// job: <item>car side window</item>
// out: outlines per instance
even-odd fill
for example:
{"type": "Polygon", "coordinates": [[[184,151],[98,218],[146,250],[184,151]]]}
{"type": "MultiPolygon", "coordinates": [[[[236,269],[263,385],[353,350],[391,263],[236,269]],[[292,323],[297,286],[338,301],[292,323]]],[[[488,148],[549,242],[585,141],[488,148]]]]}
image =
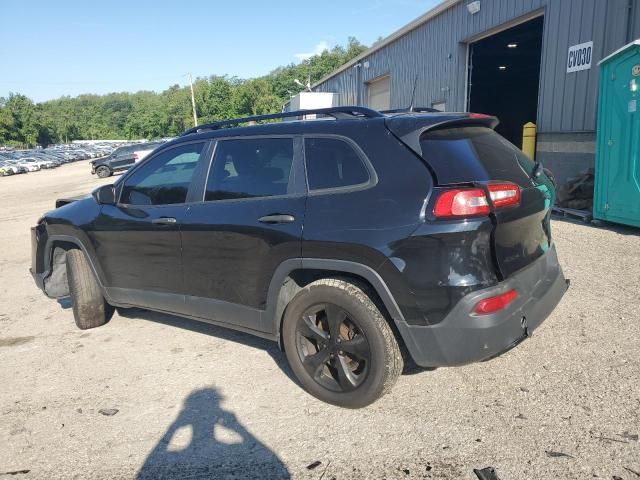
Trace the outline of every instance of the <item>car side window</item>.
{"type": "Polygon", "coordinates": [[[218,142],[213,163],[207,181],[205,201],[286,195],[288,191],[289,180],[293,161],[293,138],[248,138],[240,139],[223,140],[218,142]]]}
{"type": "Polygon", "coordinates": [[[133,205],[163,205],[184,203],[198,162],[205,144],[205,142],[183,145],[164,151],[137,170],[125,181],[119,203],[133,205]]]}
{"type": "Polygon", "coordinates": [[[360,156],[348,142],[335,138],[306,138],[305,143],[305,158],[307,173],[307,178],[310,191],[346,187],[364,184],[368,182],[370,178],[369,173],[360,156]]]}

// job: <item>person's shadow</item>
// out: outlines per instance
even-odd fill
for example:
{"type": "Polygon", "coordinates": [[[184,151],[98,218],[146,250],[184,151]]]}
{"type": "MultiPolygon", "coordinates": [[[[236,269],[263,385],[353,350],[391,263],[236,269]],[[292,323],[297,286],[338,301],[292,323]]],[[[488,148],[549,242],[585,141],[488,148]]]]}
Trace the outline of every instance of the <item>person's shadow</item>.
{"type": "Polygon", "coordinates": [[[213,387],[193,391],[187,398],[180,413],[147,457],[137,475],[137,479],[225,478],[260,478],[289,479],[290,475],[286,467],[276,454],[258,440],[240,424],[234,414],[220,407],[222,397],[213,387]]]}

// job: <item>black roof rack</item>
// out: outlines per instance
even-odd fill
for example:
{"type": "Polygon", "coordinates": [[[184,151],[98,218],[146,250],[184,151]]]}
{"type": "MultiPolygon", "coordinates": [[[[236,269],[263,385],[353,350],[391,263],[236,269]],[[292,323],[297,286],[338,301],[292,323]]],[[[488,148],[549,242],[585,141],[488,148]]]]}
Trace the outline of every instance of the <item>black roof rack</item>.
{"type": "Polygon", "coordinates": [[[382,113],[368,108],[355,106],[349,106],[347,107],[336,107],[295,111],[253,116],[226,120],[200,125],[187,130],[180,135],[183,136],[207,130],[215,130],[236,125],[243,123],[292,117],[301,117],[306,115],[315,114],[331,116],[336,119],[355,118],[374,118],[385,117],[382,113]]]}
{"type": "Polygon", "coordinates": [[[405,108],[380,111],[380,113],[384,114],[403,113],[445,113],[440,110],[435,109],[430,107],[409,107],[405,108]]]}

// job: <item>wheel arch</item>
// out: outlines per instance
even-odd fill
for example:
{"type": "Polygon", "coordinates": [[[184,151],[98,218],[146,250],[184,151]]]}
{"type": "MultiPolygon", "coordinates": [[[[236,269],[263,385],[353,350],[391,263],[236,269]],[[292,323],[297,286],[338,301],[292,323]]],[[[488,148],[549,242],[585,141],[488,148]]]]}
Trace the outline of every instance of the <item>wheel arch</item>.
{"type": "MultiPolygon", "coordinates": [[[[321,278],[340,277],[365,284],[377,295],[379,301],[393,321],[391,326],[395,333],[399,332],[397,326],[400,322],[405,323],[404,317],[388,286],[379,274],[369,266],[356,262],[343,260],[307,258],[303,259],[291,259],[284,262],[276,269],[268,290],[266,317],[267,322],[272,322],[272,330],[282,348],[281,328],[284,315],[287,306],[293,297],[308,284],[321,278]]],[[[404,342],[400,334],[397,341],[404,342]]]]}

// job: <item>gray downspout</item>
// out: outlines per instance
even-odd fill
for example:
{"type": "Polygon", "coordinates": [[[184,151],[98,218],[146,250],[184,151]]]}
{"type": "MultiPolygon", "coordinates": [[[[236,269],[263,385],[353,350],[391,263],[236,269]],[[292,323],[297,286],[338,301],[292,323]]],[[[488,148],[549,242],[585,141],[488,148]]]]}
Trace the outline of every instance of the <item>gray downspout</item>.
{"type": "Polygon", "coordinates": [[[628,0],[627,18],[626,35],[626,42],[627,44],[633,41],[633,35],[632,28],[633,24],[634,4],[634,0],[628,0]]]}
{"type": "Polygon", "coordinates": [[[362,86],[361,82],[362,76],[361,72],[362,68],[362,63],[358,63],[353,67],[356,68],[356,83],[357,81],[356,90],[356,102],[357,106],[362,106],[362,86]]]}

